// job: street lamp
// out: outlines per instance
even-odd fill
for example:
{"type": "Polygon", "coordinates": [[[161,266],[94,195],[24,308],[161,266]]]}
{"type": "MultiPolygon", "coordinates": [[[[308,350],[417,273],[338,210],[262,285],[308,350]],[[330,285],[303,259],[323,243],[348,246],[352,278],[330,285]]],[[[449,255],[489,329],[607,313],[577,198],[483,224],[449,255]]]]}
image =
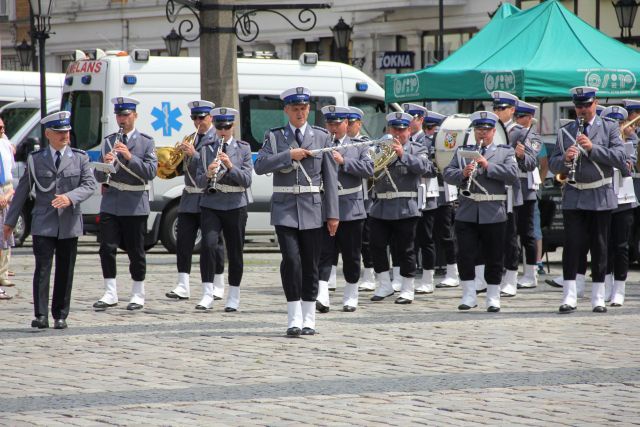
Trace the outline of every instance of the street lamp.
{"type": "Polygon", "coordinates": [[[25,39],[23,39],[22,43],[14,47],[17,53],[18,59],[22,70],[26,69],[30,66],[31,62],[31,46],[27,43],[25,39]]]}
{"type": "Polygon", "coordinates": [[[335,41],[338,54],[338,59],[340,62],[347,63],[349,62],[348,52],[348,48],[353,28],[344,22],[342,16],[334,27],[330,28],[333,34],[334,40],[335,41]]]}
{"type": "Polygon", "coordinates": [[[184,38],[178,34],[173,28],[170,33],[166,37],[162,37],[169,55],[173,57],[180,55],[181,45],[184,38]]]}
{"type": "Polygon", "coordinates": [[[621,34],[620,39],[623,40],[626,38],[631,38],[631,29],[633,26],[638,7],[640,4],[635,1],[637,0],[619,0],[616,2],[612,2],[613,6],[614,6],[618,23],[621,30],[621,34]],[[627,29],[627,36],[624,35],[624,30],[627,29]]]}
{"type": "Polygon", "coordinates": [[[45,40],[49,38],[49,34],[51,27],[50,21],[54,0],[29,0],[32,14],[33,24],[32,28],[33,32],[32,36],[38,41],[39,53],[40,92],[41,118],[43,118],[47,115],[46,104],[46,80],[45,51],[45,40]]]}

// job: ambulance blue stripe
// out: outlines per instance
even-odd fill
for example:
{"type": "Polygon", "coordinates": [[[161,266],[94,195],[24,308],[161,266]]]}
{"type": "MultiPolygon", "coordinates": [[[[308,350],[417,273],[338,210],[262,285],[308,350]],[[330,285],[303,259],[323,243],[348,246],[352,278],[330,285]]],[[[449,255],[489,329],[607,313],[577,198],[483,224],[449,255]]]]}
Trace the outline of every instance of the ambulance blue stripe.
{"type": "Polygon", "coordinates": [[[91,161],[98,161],[100,157],[101,153],[100,150],[88,150],[87,153],[91,161]]]}

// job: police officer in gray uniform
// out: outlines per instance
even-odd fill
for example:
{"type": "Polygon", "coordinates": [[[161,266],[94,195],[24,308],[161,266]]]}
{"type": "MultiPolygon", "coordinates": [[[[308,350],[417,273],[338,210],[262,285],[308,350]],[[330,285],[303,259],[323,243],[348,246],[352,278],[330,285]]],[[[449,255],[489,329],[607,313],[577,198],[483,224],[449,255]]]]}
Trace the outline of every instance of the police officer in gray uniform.
{"type": "Polygon", "coordinates": [[[100,256],[104,280],[105,294],[92,306],[99,311],[117,305],[118,300],[116,280],[116,255],[119,244],[123,244],[130,261],[129,269],[133,282],[132,291],[127,310],[138,310],[143,308],[145,297],[144,281],[146,272],[146,256],[144,248],[144,239],[149,211],[149,181],[155,178],[157,171],[157,161],[153,138],[137,130],[134,125],[137,118],[136,105],[140,102],[133,98],[118,97],[111,99],[118,124],[122,131],[106,137],[102,145],[100,161],[112,164],[116,173],[105,173],[97,169],[95,171],[96,180],[103,185],[103,191],[100,212],[100,256]]]}
{"type": "MultiPolygon", "coordinates": [[[[605,302],[611,302],[611,307],[620,307],[624,303],[627,276],[629,268],[629,238],[633,233],[633,213],[638,204],[634,189],[631,173],[637,160],[636,147],[631,140],[626,139],[624,145],[627,156],[627,168],[614,172],[614,179],[618,180],[617,197],[618,207],[612,211],[607,258],[607,273],[605,277],[605,302]]],[[[623,125],[628,117],[628,112],[621,106],[610,106],[603,110],[601,116],[611,119],[623,125]]],[[[635,135],[632,129],[625,129],[626,136],[635,135]]]]}
{"type": "Polygon", "coordinates": [[[368,153],[370,148],[365,145],[353,146],[353,143],[363,142],[347,137],[347,122],[350,111],[348,107],[330,105],[322,108],[328,129],[333,138],[333,146],[335,150],[331,152],[338,166],[338,184],[340,223],[335,236],[330,236],[327,229],[323,229],[322,249],[319,266],[319,286],[316,307],[318,311],[324,313],[329,311],[330,303],[328,288],[328,282],[332,262],[339,246],[343,260],[343,271],[346,283],[344,288],[343,305],[343,311],[352,312],[356,310],[358,303],[358,283],[360,276],[360,257],[363,225],[366,218],[362,180],[370,177],[373,173],[373,162],[368,153]]]}
{"type": "MultiPolygon", "coordinates": [[[[365,197],[364,204],[367,215],[363,225],[361,254],[362,258],[363,272],[359,285],[359,291],[371,291],[375,290],[375,275],[370,247],[369,214],[372,202],[368,186],[368,180],[363,180],[363,185],[366,186],[364,196],[365,197]]],[[[360,108],[349,106],[350,112],[348,118],[347,134],[349,138],[359,140],[370,140],[369,136],[361,133],[362,125],[362,121],[364,117],[364,113],[360,108]]]]}
{"type": "MultiPolygon", "coordinates": [[[[253,170],[250,145],[246,141],[236,140],[233,136],[233,128],[238,111],[232,108],[222,107],[211,110],[216,131],[216,139],[201,148],[201,161],[198,167],[196,179],[199,187],[207,189],[200,200],[203,243],[203,255],[209,264],[215,263],[215,249],[221,232],[224,232],[228,258],[229,290],[225,307],[225,312],[235,312],[239,309],[240,295],[239,288],[243,273],[243,250],[247,215],[247,206],[251,201],[250,190],[253,170]]],[[[203,296],[196,309],[205,310],[211,308],[213,301],[213,283],[203,283],[203,296]]]]}
{"type": "Polygon", "coordinates": [[[419,143],[411,141],[409,127],[413,117],[408,113],[395,112],[387,115],[387,126],[394,140],[391,146],[397,158],[374,179],[375,198],[371,210],[371,245],[375,270],[378,276],[379,284],[371,301],[381,301],[395,293],[390,280],[389,265],[386,249],[393,235],[396,242],[395,249],[400,260],[401,292],[395,303],[400,304],[411,304],[414,298],[414,282],[416,267],[416,259],[414,246],[417,223],[421,215],[422,201],[418,189],[422,175],[435,176],[435,166],[429,161],[426,147],[419,143]]]}
{"type": "Polygon", "coordinates": [[[507,220],[506,203],[506,186],[511,185],[518,180],[518,166],[516,162],[513,148],[506,145],[497,145],[493,141],[496,132],[495,127],[500,125],[498,117],[493,113],[486,111],[479,111],[470,116],[477,146],[470,150],[459,147],[451,161],[443,172],[445,182],[462,187],[455,222],[457,241],[462,249],[458,254],[458,265],[463,292],[461,303],[458,310],[468,310],[477,306],[475,283],[475,265],[477,254],[482,252],[485,262],[485,280],[487,284],[487,312],[500,312],[500,284],[503,266],[505,224],[507,220]]]}
{"type": "Polygon", "coordinates": [[[55,254],[55,276],[51,312],[55,320],[54,329],[67,329],[66,319],[69,312],[78,237],[83,234],[82,214],[80,203],[90,197],[96,189],[96,182],[91,172],[89,159],[84,151],[69,147],[70,113],[66,110],[46,116],[41,120],[49,146],[29,154],[27,162],[27,169],[21,178],[6,218],[3,232],[6,237],[11,234],[30,192],[35,199],[32,211],[32,220],[33,250],[36,262],[33,280],[33,291],[35,320],[31,322],[31,327],[48,328],[48,308],[50,276],[54,254],[55,254]]]}
{"type": "MultiPolygon", "coordinates": [[[[509,134],[509,143],[514,148],[519,170],[518,174],[520,178],[516,184],[511,187],[514,199],[513,213],[514,227],[508,221],[507,234],[508,248],[512,250],[516,249],[515,253],[505,254],[505,276],[501,286],[502,296],[515,296],[518,288],[533,288],[537,286],[537,280],[535,274],[537,256],[535,238],[533,232],[533,218],[539,180],[538,163],[537,158],[542,143],[537,133],[530,127],[526,128],[515,123],[509,134]],[[518,235],[525,252],[525,274],[520,282],[518,280],[518,267],[520,258],[519,254],[518,235]]],[[[536,106],[518,100],[515,111],[517,116],[528,115],[533,116],[536,111],[536,106]]]]}
{"type": "Polygon", "coordinates": [[[597,88],[582,86],[571,89],[577,120],[560,129],[554,152],[550,159],[550,170],[555,174],[562,174],[568,177],[563,190],[563,220],[565,237],[563,255],[563,301],[559,309],[560,313],[572,313],[577,306],[576,276],[580,257],[589,249],[591,253],[592,287],[592,302],[593,312],[606,313],[604,283],[606,270],[608,237],[612,210],[617,207],[617,200],[612,182],[613,168],[626,168],[626,155],[618,123],[596,115],[596,96],[597,88]]]}
{"type": "MultiPolygon", "coordinates": [[[[188,103],[193,121],[197,131],[189,136],[194,138],[193,144],[185,141],[178,148],[184,152],[184,159],[180,166],[184,179],[185,186],[180,199],[176,234],[178,281],[177,286],[171,291],[165,294],[168,298],[181,300],[190,298],[190,275],[192,259],[192,254],[200,224],[201,217],[200,201],[204,189],[199,187],[195,181],[198,166],[201,162],[200,157],[200,150],[203,146],[214,142],[216,134],[212,121],[211,110],[215,107],[214,103],[203,100],[197,100],[188,103]]],[[[213,295],[216,300],[222,299],[224,292],[224,248],[221,234],[215,249],[215,264],[211,266],[205,256],[200,257],[200,271],[202,284],[213,283],[213,295]]]]}
{"type": "Polygon", "coordinates": [[[266,133],[264,143],[255,161],[254,167],[257,174],[273,173],[273,191],[271,211],[271,224],[275,226],[283,259],[280,267],[282,282],[288,306],[288,336],[315,335],[315,315],[318,286],[318,265],[320,254],[319,242],[322,235],[321,227],[326,220],[329,235],[335,235],[339,221],[337,166],[331,153],[315,154],[311,151],[331,146],[330,138],[325,129],[308,124],[310,90],[303,87],[296,87],[285,91],[280,96],[285,105],[284,110],[289,120],[285,126],[272,129],[266,133]],[[320,193],[322,186],[324,195],[320,193]]]}

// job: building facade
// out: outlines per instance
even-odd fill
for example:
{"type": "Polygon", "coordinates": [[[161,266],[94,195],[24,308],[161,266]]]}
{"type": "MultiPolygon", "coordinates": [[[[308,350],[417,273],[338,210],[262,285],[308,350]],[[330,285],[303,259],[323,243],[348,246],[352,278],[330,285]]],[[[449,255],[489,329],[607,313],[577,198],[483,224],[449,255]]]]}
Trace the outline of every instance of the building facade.
{"type": "MultiPolygon", "coordinates": [[[[265,12],[253,16],[260,29],[258,38],[250,43],[237,42],[243,55],[270,55],[285,59],[296,58],[304,51],[317,52],[321,60],[336,60],[339,56],[331,30],[341,18],[353,28],[348,48],[348,60],[382,84],[386,73],[406,72],[437,63],[440,47],[444,58],[455,51],[485,25],[499,5],[497,0],[444,0],[443,29],[443,46],[439,47],[439,0],[353,0],[332,4],[332,8],[315,10],[317,25],[310,31],[298,31],[277,14],[265,12]]],[[[50,37],[46,42],[46,70],[52,72],[64,72],[76,49],[84,51],[95,49],[128,51],[135,48],[147,48],[157,55],[167,55],[163,38],[178,25],[168,22],[165,12],[166,0],[56,0],[50,37]]],[[[15,47],[24,39],[33,46],[30,34],[29,0],[0,0],[0,50],[2,69],[20,69],[15,47]]],[[[569,10],[576,11],[580,17],[606,34],[615,37],[621,35],[611,1],[589,0],[562,1],[569,10]]],[[[183,41],[180,54],[184,56],[200,56],[199,43],[183,41]]],[[[299,26],[298,11],[281,10],[282,14],[299,26]]],[[[510,1],[525,9],[535,6],[540,0],[510,1]]],[[[640,19],[637,19],[631,33],[640,35],[640,19]]],[[[234,5],[260,3],[255,1],[235,1],[234,5]]],[[[189,18],[189,13],[182,13],[183,18],[189,18]]]]}

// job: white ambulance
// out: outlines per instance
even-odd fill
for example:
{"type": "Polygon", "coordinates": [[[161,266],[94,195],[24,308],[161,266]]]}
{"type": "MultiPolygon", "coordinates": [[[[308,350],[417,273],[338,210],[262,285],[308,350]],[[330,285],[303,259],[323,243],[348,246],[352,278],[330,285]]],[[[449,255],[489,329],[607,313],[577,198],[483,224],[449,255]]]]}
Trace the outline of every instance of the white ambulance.
{"type": "MultiPolygon", "coordinates": [[[[118,130],[110,99],[117,96],[130,96],[140,100],[136,129],[153,137],[157,146],[173,146],[195,130],[187,103],[200,97],[200,59],[193,57],[149,57],[149,50],[134,50],[130,55],[124,52],[99,53],[95,59],[79,59],[69,65],[64,85],[61,108],[72,112],[72,142],[76,147],[87,151],[93,161],[99,157],[102,138],[118,130]]],[[[382,134],[386,108],[383,88],[359,70],[345,64],[317,61],[317,54],[303,54],[299,60],[238,59],[239,101],[242,139],[250,143],[255,156],[261,145],[266,130],[287,123],[278,94],[286,89],[296,86],[306,86],[312,91],[310,123],[323,126],[324,122],[320,109],[329,104],[356,106],[365,112],[363,131],[374,137],[382,134]]],[[[153,245],[160,239],[168,250],[175,251],[175,235],[178,203],[183,189],[184,177],[169,180],[155,179],[152,184],[151,209],[148,225],[147,247],[153,245]]],[[[272,177],[254,175],[251,189],[254,201],[249,207],[247,234],[273,234],[269,213],[272,184],[272,177]]],[[[100,196],[98,191],[94,197],[83,203],[86,232],[97,231],[100,196]]],[[[219,106],[219,100],[211,100],[219,106]]]]}

